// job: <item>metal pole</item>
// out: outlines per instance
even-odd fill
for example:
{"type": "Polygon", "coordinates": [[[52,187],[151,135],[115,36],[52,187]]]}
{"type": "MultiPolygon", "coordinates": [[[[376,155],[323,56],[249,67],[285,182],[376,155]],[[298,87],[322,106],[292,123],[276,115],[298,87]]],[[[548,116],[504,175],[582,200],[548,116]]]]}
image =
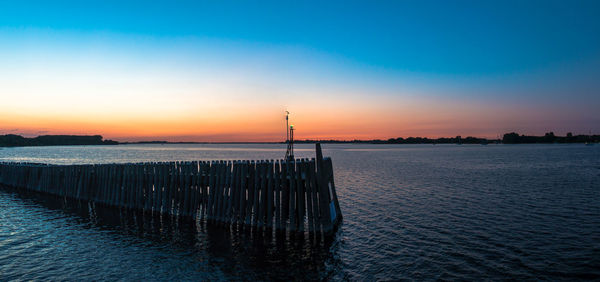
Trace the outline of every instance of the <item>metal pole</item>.
{"type": "Polygon", "coordinates": [[[293,134],[294,136],[294,130],[293,126],[294,125],[290,126],[289,135],[289,140],[287,144],[287,149],[285,159],[288,160],[293,160],[294,158],[293,145],[294,139],[293,134]]]}
{"type": "Polygon", "coordinates": [[[289,142],[289,128],[288,119],[289,113],[290,112],[286,111],[286,143],[289,142]]]}

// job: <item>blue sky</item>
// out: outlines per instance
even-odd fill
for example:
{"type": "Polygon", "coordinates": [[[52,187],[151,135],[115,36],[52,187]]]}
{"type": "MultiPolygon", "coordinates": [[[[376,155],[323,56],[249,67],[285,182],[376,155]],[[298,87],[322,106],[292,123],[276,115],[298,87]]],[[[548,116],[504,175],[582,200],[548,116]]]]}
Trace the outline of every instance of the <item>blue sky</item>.
{"type": "Polygon", "coordinates": [[[250,1],[210,3],[189,1],[2,1],[0,24],[4,27],[123,33],[159,37],[195,37],[302,47],[341,56],[359,63],[397,70],[443,74],[492,74],[516,72],[550,67],[574,60],[583,60],[598,57],[600,42],[600,21],[598,17],[600,5],[597,1],[454,1],[381,1],[369,2],[345,1],[324,3],[314,2],[288,2],[282,1],[266,2],[250,1]]]}
{"type": "MultiPolygon", "coordinates": [[[[255,94],[264,92],[283,93],[279,109],[293,106],[294,96],[306,95],[310,98],[349,99],[360,105],[366,103],[374,112],[390,110],[370,100],[378,100],[385,105],[408,102],[421,108],[424,116],[431,110],[452,112],[458,108],[471,110],[473,115],[464,117],[465,121],[480,113],[469,107],[491,107],[504,114],[514,109],[538,113],[533,117],[522,114],[521,119],[494,121],[490,115],[492,130],[451,128],[467,133],[491,135],[492,131],[515,130],[538,133],[560,124],[555,130],[600,130],[594,123],[600,122],[596,109],[600,106],[600,35],[600,1],[355,1],[323,2],[249,1],[227,2],[175,1],[1,1],[0,6],[0,58],[5,64],[0,73],[30,74],[35,73],[82,73],[91,65],[90,77],[103,69],[105,78],[118,80],[130,74],[177,78],[163,83],[192,83],[200,76],[214,84],[210,89],[197,89],[188,93],[206,93],[225,85],[236,87],[222,91],[239,93],[230,97],[258,95],[259,99],[269,100],[269,94],[255,94]],[[451,109],[431,105],[437,103],[441,105],[449,102],[460,104],[451,109]]],[[[139,82],[133,78],[124,87],[131,90],[139,82]]],[[[436,128],[414,134],[436,135],[436,128]]],[[[299,103],[295,111],[301,111],[306,104],[299,103]]]]}

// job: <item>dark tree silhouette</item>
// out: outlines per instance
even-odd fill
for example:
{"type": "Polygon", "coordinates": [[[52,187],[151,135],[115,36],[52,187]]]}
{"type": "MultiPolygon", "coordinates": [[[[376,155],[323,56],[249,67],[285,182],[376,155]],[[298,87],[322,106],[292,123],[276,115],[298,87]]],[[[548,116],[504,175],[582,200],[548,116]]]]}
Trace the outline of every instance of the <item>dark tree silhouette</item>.
{"type": "Polygon", "coordinates": [[[89,136],[83,135],[45,135],[32,138],[28,138],[18,135],[11,134],[7,135],[0,135],[0,147],[30,146],[46,146],[69,145],[115,145],[119,143],[111,140],[103,140],[102,135],[93,135],[89,136]]]}

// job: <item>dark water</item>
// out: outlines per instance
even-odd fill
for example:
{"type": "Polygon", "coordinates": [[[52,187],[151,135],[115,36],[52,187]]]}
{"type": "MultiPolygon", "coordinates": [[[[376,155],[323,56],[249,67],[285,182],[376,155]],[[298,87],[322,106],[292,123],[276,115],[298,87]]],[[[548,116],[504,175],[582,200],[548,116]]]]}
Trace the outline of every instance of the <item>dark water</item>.
{"type": "MultiPolygon", "coordinates": [[[[397,145],[325,145],[325,154],[333,157],[336,185],[345,221],[334,239],[323,242],[315,242],[301,236],[283,238],[245,230],[233,230],[167,218],[154,218],[125,211],[31,195],[16,194],[8,189],[0,189],[0,280],[23,279],[122,280],[261,280],[293,278],[355,280],[440,279],[544,279],[555,280],[600,279],[600,146],[568,145],[397,145]]],[[[284,148],[278,145],[147,145],[141,146],[6,148],[0,150],[0,161],[22,161],[66,163],[184,160],[281,158],[284,148]]],[[[300,157],[312,157],[313,146],[302,145],[296,154],[300,157]]]]}

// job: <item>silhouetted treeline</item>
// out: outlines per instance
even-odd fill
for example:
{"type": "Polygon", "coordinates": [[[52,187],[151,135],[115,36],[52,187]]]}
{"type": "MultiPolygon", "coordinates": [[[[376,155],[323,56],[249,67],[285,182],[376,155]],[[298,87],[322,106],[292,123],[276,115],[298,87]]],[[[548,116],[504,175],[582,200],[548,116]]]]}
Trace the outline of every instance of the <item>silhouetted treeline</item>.
{"type": "Polygon", "coordinates": [[[508,133],[503,136],[502,142],[506,144],[534,143],[593,143],[600,142],[600,135],[577,135],[575,136],[571,133],[569,133],[565,136],[555,136],[553,132],[549,132],[542,136],[532,136],[520,135],[514,132],[508,133]]]}
{"type": "MultiPolygon", "coordinates": [[[[546,133],[544,136],[531,136],[521,135],[513,132],[505,134],[502,139],[490,139],[471,137],[462,138],[461,136],[442,138],[412,137],[402,138],[392,138],[385,140],[378,139],[368,140],[313,140],[309,139],[303,140],[295,140],[294,143],[352,143],[375,144],[478,144],[499,143],[510,144],[533,143],[596,143],[600,142],[600,135],[573,135],[569,133],[565,136],[555,136],[553,132],[546,133]]],[[[129,144],[195,144],[226,143],[224,142],[178,142],[156,141],[125,142],[121,143],[111,140],[103,140],[102,135],[46,135],[33,138],[27,138],[19,135],[9,134],[7,135],[0,135],[0,147],[36,146],[77,145],[106,145],[129,144]]],[[[238,144],[247,143],[263,143],[267,144],[282,143],[286,142],[225,142],[238,144]]]]}
{"type": "Polygon", "coordinates": [[[430,138],[424,137],[392,138],[385,140],[378,139],[368,140],[298,140],[293,142],[298,143],[314,143],[318,142],[323,143],[353,143],[376,144],[480,144],[499,143],[510,144],[533,143],[596,143],[600,142],[600,135],[574,135],[570,132],[565,136],[555,136],[553,132],[546,133],[544,136],[530,136],[520,135],[514,132],[505,134],[502,140],[498,139],[489,139],[473,137],[470,136],[465,138],[459,136],[447,138],[430,138]]]}
{"type": "Polygon", "coordinates": [[[0,147],[34,146],[46,146],[69,145],[115,145],[119,143],[111,140],[103,140],[102,135],[93,135],[89,136],[83,135],[45,135],[32,138],[27,138],[19,135],[10,134],[6,135],[0,135],[0,147]]]}
{"type": "Polygon", "coordinates": [[[501,140],[491,140],[483,138],[471,137],[471,136],[464,138],[460,136],[455,136],[457,137],[443,138],[412,137],[404,138],[401,137],[397,138],[392,138],[385,140],[378,139],[370,140],[350,140],[346,141],[336,140],[305,140],[293,141],[299,143],[314,143],[318,142],[323,143],[355,143],[378,144],[478,144],[499,143],[501,140]]]}

